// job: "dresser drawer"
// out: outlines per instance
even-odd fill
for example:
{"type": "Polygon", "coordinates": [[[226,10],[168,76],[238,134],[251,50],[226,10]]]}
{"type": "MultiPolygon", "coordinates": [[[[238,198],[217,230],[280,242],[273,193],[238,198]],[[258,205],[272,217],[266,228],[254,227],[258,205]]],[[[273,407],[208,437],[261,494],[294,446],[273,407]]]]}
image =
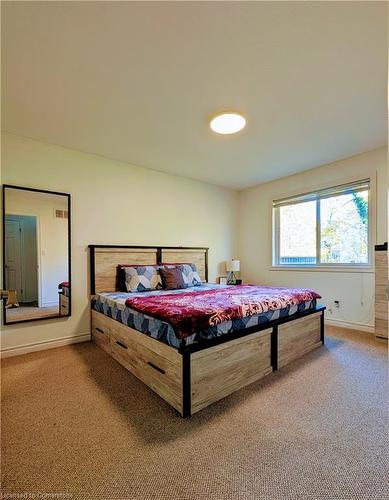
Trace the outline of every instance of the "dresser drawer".
{"type": "Polygon", "coordinates": [[[376,285],[381,285],[385,287],[387,285],[388,277],[388,268],[387,255],[387,251],[375,251],[375,279],[376,285]]]}
{"type": "Polygon", "coordinates": [[[375,323],[375,334],[377,337],[384,338],[388,338],[388,320],[386,319],[382,319],[376,318],[375,323]]]}
{"type": "Polygon", "coordinates": [[[388,272],[387,251],[376,251],[375,254],[375,336],[381,338],[388,338],[388,302],[386,293],[386,289],[388,282],[388,272]]]}

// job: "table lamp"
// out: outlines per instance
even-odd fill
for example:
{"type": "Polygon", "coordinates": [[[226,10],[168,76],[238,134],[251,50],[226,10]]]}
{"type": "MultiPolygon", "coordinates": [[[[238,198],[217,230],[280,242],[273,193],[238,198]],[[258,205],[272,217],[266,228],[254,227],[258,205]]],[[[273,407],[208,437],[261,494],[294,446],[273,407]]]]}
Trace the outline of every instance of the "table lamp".
{"type": "Polygon", "coordinates": [[[227,261],[226,262],[226,270],[228,274],[227,277],[227,284],[236,284],[236,277],[234,273],[240,271],[240,261],[235,259],[231,259],[227,261]]]}

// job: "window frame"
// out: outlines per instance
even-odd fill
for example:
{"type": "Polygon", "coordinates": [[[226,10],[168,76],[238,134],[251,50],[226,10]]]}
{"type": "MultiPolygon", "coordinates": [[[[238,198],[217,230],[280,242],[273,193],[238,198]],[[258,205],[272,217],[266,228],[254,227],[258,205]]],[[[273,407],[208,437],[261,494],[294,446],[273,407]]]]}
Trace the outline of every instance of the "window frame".
{"type": "Polygon", "coordinates": [[[304,193],[296,192],[274,198],[272,202],[272,265],[271,270],[295,270],[293,271],[309,270],[316,271],[321,270],[325,270],[329,271],[334,270],[348,272],[356,271],[358,272],[371,271],[373,267],[373,234],[375,234],[375,176],[371,175],[355,179],[349,179],[331,183],[320,187],[307,189],[304,193]],[[320,261],[321,243],[320,196],[316,198],[316,257],[318,262],[315,264],[288,264],[280,263],[280,207],[274,207],[273,204],[278,201],[292,199],[314,194],[314,193],[365,181],[369,182],[368,199],[368,263],[326,263],[320,261]]]}

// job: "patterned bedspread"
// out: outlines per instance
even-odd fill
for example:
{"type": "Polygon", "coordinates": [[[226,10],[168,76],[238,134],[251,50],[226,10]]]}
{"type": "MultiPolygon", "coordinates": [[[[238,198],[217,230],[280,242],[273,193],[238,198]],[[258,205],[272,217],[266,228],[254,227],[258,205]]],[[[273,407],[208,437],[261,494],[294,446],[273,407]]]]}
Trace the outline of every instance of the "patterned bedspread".
{"type": "MultiPolygon", "coordinates": [[[[155,296],[180,295],[187,292],[187,289],[171,291],[154,291],[138,293],[108,292],[97,294],[92,301],[92,309],[105,315],[131,328],[173,347],[179,348],[181,341],[176,335],[173,327],[170,323],[128,307],[125,303],[129,297],[139,297],[143,298],[155,296]]],[[[207,340],[234,332],[258,326],[277,319],[295,315],[315,307],[316,299],[280,309],[273,310],[250,316],[229,320],[196,332],[185,339],[187,345],[207,340]]],[[[215,289],[232,288],[232,286],[211,284],[203,284],[195,289],[199,291],[205,291],[215,289]]]]}
{"type": "Polygon", "coordinates": [[[243,285],[238,286],[197,291],[186,291],[180,294],[166,294],[162,296],[156,295],[145,297],[129,297],[126,301],[127,306],[143,313],[170,323],[174,328],[176,336],[180,339],[186,338],[194,333],[230,320],[239,319],[267,312],[285,308],[322,297],[312,289],[302,289],[280,288],[264,286],[243,285]]]}

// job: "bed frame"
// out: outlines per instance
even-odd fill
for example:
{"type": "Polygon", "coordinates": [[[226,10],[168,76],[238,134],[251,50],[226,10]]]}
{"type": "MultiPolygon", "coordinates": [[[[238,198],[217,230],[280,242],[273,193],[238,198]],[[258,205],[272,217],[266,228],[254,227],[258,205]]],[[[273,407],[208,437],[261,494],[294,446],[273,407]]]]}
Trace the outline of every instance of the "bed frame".
{"type": "MultiPolygon", "coordinates": [[[[177,350],[96,311],[91,310],[91,337],[93,341],[177,410],[182,417],[187,417],[243,387],[265,376],[324,344],[324,305],[291,316],[194,344],[186,345],[185,338],[177,350]]],[[[92,299],[96,293],[117,291],[117,264],[132,264],[155,265],[163,263],[195,263],[202,279],[208,282],[208,247],[183,247],[90,245],[90,282],[92,299]]]]}
{"type": "Polygon", "coordinates": [[[59,316],[69,316],[69,297],[64,294],[63,292],[59,292],[59,316]]]}

